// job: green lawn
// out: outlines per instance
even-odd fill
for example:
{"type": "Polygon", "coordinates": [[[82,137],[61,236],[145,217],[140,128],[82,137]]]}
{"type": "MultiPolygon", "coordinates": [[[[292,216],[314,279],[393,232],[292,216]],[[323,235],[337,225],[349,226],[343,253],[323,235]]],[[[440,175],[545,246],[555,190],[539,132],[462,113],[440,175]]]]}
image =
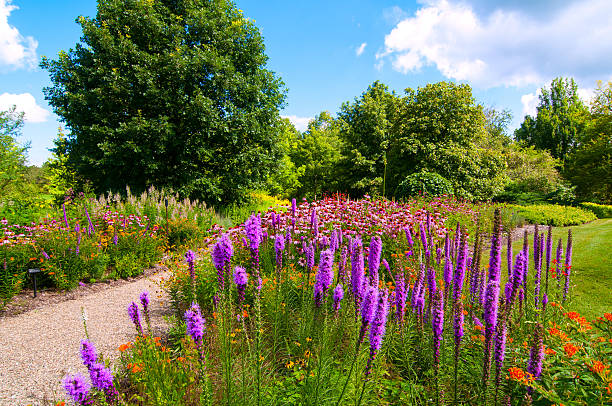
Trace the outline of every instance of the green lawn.
{"type": "MultiPolygon", "coordinates": [[[[578,226],[553,228],[553,259],[555,255],[558,238],[563,238],[563,251],[565,252],[568,228],[572,228],[573,238],[573,253],[570,295],[570,303],[564,307],[579,312],[589,319],[601,316],[605,312],[612,312],[612,219],[602,219],[578,226]]],[[[513,242],[513,250],[516,255],[522,246],[522,240],[513,242]]],[[[533,234],[530,234],[530,265],[533,266],[533,254],[532,250],[533,244],[533,234]]],[[[533,269],[530,268],[529,281],[533,279],[533,269]]],[[[502,269],[506,269],[505,253],[502,269]]],[[[553,295],[550,300],[555,300],[553,295]]],[[[556,285],[552,282],[551,287],[556,285]]],[[[542,277],[544,282],[544,271],[542,277]]]]}

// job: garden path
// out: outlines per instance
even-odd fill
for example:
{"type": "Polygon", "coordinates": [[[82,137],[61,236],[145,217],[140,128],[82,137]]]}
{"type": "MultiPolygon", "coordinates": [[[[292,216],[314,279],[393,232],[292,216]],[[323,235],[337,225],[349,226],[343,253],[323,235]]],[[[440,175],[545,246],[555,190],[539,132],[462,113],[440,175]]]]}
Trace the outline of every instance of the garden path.
{"type": "Polygon", "coordinates": [[[133,301],[137,302],[142,291],[147,290],[150,295],[151,322],[154,335],[160,335],[167,330],[167,324],[162,316],[169,313],[168,298],[159,285],[159,281],[169,276],[169,272],[160,272],[135,281],[115,286],[73,299],[38,308],[12,317],[0,318],[0,406],[35,405],[55,405],[54,401],[64,399],[65,395],[62,385],[62,381],[66,374],[80,372],[87,377],[87,371],[80,359],[80,341],[85,337],[81,309],[85,310],[87,317],[87,329],[91,340],[105,358],[114,361],[119,357],[118,346],[134,339],[136,335],[135,329],[127,314],[127,307],[133,301]]]}

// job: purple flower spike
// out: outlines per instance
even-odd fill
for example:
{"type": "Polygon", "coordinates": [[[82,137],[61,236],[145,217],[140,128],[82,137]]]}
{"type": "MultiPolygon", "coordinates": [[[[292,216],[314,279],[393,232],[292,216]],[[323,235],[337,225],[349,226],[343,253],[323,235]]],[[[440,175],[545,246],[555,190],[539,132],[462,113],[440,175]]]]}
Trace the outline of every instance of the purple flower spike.
{"type": "Polygon", "coordinates": [[[369,278],[370,284],[374,286],[378,287],[378,280],[379,282],[378,271],[380,266],[380,262],[382,249],[382,242],[379,236],[374,236],[371,240],[369,248],[368,262],[369,278]]]}
{"type": "Polygon", "coordinates": [[[239,266],[236,266],[234,272],[233,278],[236,285],[239,297],[239,304],[244,300],[244,294],[248,281],[248,276],[245,269],[239,266]]]}
{"type": "Polygon", "coordinates": [[[498,208],[496,208],[494,214],[494,223],[493,234],[491,240],[491,244],[489,266],[489,275],[488,280],[497,282],[499,284],[501,273],[501,210],[498,208]]]}
{"type": "MultiPolygon", "coordinates": [[[[530,352],[530,360],[526,371],[533,375],[533,376],[537,381],[541,374],[542,370],[542,366],[544,357],[543,332],[543,326],[539,323],[537,323],[535,328],[532,342],[532,346],[530,352]]],[[[528,391],[531,392],[531,388],[528,388],[528,391]]]]}
{"type": "Polygon", "coordinates": [[[377,307],[378,295],[378,289],[369,285],[366,289],[364,297],[360,308],[362,323],[359,338],[359,342],[362,343],[365,333],[373,318],[377,307]]]}
{"type": "Polygon", "coordinates": [[[427,236],[424,225],[421,223],[419,223],[419,232],[421,240],[422,245],[426,256],[429,257],[430,255],[429,244],[428,246],[427,236]]]}
{"type": "Polygon", "coordinates": [[[412,248],[413,244],[414,244],[411,231],[411,227],[409,226],[408,226],[403,230],[405,230],[406,240],[407,238],[407,243],[410,248],[412,248]]]}
{"type": "Polygon", "coordinates": [[[296,199],[294,198],[292,198],[291,205],[291,209],[292,217],[294,217],[296,216],[296,212],[297,208],[296,199]]]}
{"type": "Polygon", "coordinates": [[[370,333],[370,356],[366,370],[365,375],[368,376],[371,370],[371,365],[374,359],[381,347],[386,330],[386,325],[389,305],[388,304],[388,291],[385,290],[378,293],[376,307],[373,318],[371,322],[370,333]]]}
{"type": "Polygon", "coordinates": [[[249,218],[244,224],[246,236],[249,242],[249,247],[252,251],[254,250],[258,250],[261,243],[263,239],[263,234],[261,224],[261,217],[254,214],[252,214],[249,218]]]}
{"type": "Polygon", "coordinates": [[[362,243],[360,238],[356,237],[353,241],[351,249],[352,253],[351,260],[351,278],[352,290],[356,306],[358,308],[363,297],[363,289],[364,285],[363,281],[364,275],[364,264],[362,243]]]}
{"type": "Polygon", "coordinates": [[[334,302],[333,306],[336,313],[337,314],[341,307],[341,301],[344,297],[344,292],[343,288],[341,284],[338,284],[334,290],[333,297],[333,302],[334,302]]]}
{"type": "Polygon", "coordinates": [[[407,297],[407,293],[404,275],[403,273],[397,273],[395,280],[396,281],[395,294],[396,316],[398,321],[403,325],[407,297]]]}
{"type": "Polygon", "coordinates": [[[97,353],[94,345],[88,340],[81,340],[81,358],[85,366],[89,369],[97,360],[97,353]]]}
{"type": "Polygon", "coordinates": [[[225,271],[229,266],[233,252],[233,246],[231,241],[227,233],[221,236],[221,237],[214,246],[212,251],[212,255],[213,263],[217,271],[218,279],[218,285],[220,290],[224,290],[225,286],[225,271]]]}
{"type": "Polygon", "coordinates": [[[276,257],[276,262],[277,268],[279,271],[282,267],[282,254],[285,247],[285,240],[283,235],[282,234],[278,234],[275,238],[275,243],[274,245],[276,257]]]}
{"type": "Polygon", "coordinates": [[[205,328],[205,319],[201,315],[200,307],[194,302],[189,309],[185,312],[184,317],[186,324],[186,331],[188,335],[192,337],[195,343],[199,346],[201,346],[204,334],[205,328]]]}
{"type": "Polygon", "coordinates": [[[113,386],[113,380],[112,373],[110,369],[105,367],[105,365],[101,363],[95,363],[90,370],[90,376],[93,386],[100,390],[104,391],[113,386]]]}
{"type": "Polygon", "coordinates": [[[195,265],[194,267],[195,259],[195,255],[194,251],[190,250],[188,250],[185,254],[185,258],[187,263],[188,263],[190,277],[194,282],[195,280],[195,265]]]}
{"type": "Polygon", "coordinates": [[[433,298],[432,309],[432,326],[433,334],[434,356],[434,363],[437,369],[439,365],[440,349],[440,344],[442,339],[444,320],[444,302],[443,295],[441,290],[437,290],[433,298]]]}
{"type": "Polygon", "coordinates": [[[456,268],[453,279],[453,302],[456,303],[460,299],[463,286],[464,279],[466,267],[467,253],[467,246],[466,237],[465,233],[462,233],[459,245],[458,252],[458,257],[457,261],[456,268]]]}
{"type": "Polygon", "coordinates": [[[148,312],[149,300],[148,292],[147,291],[143,291],[140,296],[140,301],[142,305],[145,312],[145,313],[148,312]]]}
{"type": "Polygon", "coordinates": [[[568,231],[568,235],[566,251],[565,260],[565,270],[564,268],[565,282],[563,296],[563,302],[566,302],[567,296],[569,289],[571,269],[572,257],[572,231],[570,228],[568,231]]]}
{"type": "Polygon", "coordinates": [[[72,376],[66,376],[64,382],[64,387],[67,393],[72,399],[76,404],[82,405],[87,404],[89,400],[89,396],[90,384],[86,381],[85,377],[80,374],[77,374],[72,376]]]}
{"type": "Polygon", "coordinates": [[[320,253],[320,262],[318,271],[315,277],[314,292],[314,296],[317,307],[321,306],[324,297],[333,280],[333,263],[334,255],[332,250],[326,250],[320,253]]]}
{"type": "Polygon", "coordinates": [[[143,331],[138,306],[135,302],[133,302],[129,305],[128,310],[128,312],[129,316],[134,324],[138,333],[138,334],[142,335],[143,331]]]}

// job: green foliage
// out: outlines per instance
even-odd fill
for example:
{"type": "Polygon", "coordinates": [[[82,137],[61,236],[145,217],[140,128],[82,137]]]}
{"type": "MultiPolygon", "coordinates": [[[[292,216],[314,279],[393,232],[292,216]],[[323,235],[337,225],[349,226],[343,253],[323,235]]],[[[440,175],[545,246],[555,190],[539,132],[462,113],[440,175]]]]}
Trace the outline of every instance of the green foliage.
{"type": "Polygon", "coordinates": [[[508,206],[509,209],[514,211],[529,223],[534,224],[540,224],[551,225],[560,227],[562,226],[577,225],[592,221],[597,218],[592,212],[575,207],[546,204],[537,204],[525,206],[513,205],[508,206]]]}
{"type": "Polygon", "coordinates": [[[612,152],[612,82],[608,82],[605,88],[600,81],[591,105],[591,118],[574,152],[569,156],[567,166],[564,174],[571,182],[577,186],[576,193],[579,198],[608,204],[612,203],[612,152]]]}
{"type": "Polygon", "coordinates": [[[515,131],[515,139],[535,148],[549,151],[552,156],[563,163],[576,146],[583,133],[589,117],[589,112],[580,99],[577,92],[578,88],[573,79],[556,78],[551,82],[550,89],[542,88],[536,117],[526,116],[520,128],[515,131]]]}
{"type": "Polygon", "coordinates": [[[280,129],[278,139],[278,146],[282,154],[277,164],[277,168],[271,173],[266,183],[266,189],[270,194],[287,198],[297,194],[297,190],[301,187],[300,178],[304,175],[305,167],[297,168],[291,157],[296,154],[299,143],[302,138],[299,133],[288,119],[284,118],[279,125],[280,129]]]}
{"type": "Polygon", "coordinates": [[[224,226],[229,227],[243,223],[252,213],[263,212],[271,208],[278,211],[284,210],[291,203],[288,201],[279,199],[264,192],[260,191],[251,191],[248,196],[248,200],[243,204],[234,204],[221,209],[219,221],[224,226]]]}
{"type": "Polygon", "coordinates": [[[16,107],[14,106],[6,111],[0,111],[0,196],[3,201],[8,195],[14,191],[25,175],[25,162],[27,158],[27,150],[29,146],[22,147],[18,145],[16,138],[21,135],[21,131],[24,121],[24,113],[16,113],[16,107]]]}
{"type": "Polygon", "coordinates": [[[416,90],[408,89],[394,128],[396,134],[388,155],[389,163],[387,170],[389,187],[393,191],[407,174],[424,170],[438,173],[452,183],[455,195],[462,198],[482,200],[487,200],[502,190],[506,182],[504,173],[505,165],[503,157],[499,151],[478,146],[486,139],[486,119],[481,106],[476,104],[470,86],[444,82],[438,82],[416,90]]]}
{"type": "Polygon", "coordinates": [[[338,114],[339,134],[343,142],[341,166],[342,189],[354,195],[362,195],[366,193],[373,195],[385,195],[386,184],[387,154],[390,148],[394,134],[392,128],[396,123],[397,111],[401,100],[383,84],[376,80],[359,98],[356,98],[352,104],[347,102],[343,104],[338,114]]]}
{"type": "Polygon", "coordinates": [[[309,124],[307,129],[301,136],[290,153],[291,159],[295,166],[299,182],[295,196],[312,198],[316,196],[320,196],[326,192],[331,192],[337,190],[338,165],[341,158],[339,131],[339,124],[325,111],[316,116],[309,124]]]}
{"type": "Polygon", "coordinates": [[[435,173],[425,172],[419,172],[407,176],[397,188],[394,194],[396,198],[404,198],[411,197],[423,194],[431,196],[453,195],[453,189],[451,183],[443,177],[435,173]]]}
{"type": "Polygon", "coordinates": [[[601,219],[606,218],[612,218],[612,205],[604,205],[588,202],[580,203],[580,207],[592,211],[597,217],[601,219]]]}
{"type": "Polygon", "coordinates": [[[67,154],[66,168],[76,173],[83,180],[90,180],[96,193],[122,190],[127,182],[135,191],[143,191],[151,184],[173,189],[180,194],[217,204],[240,200],[248,187],[264,181],[277,158],[278,111],[284,99],[282,82],[265,67],[267,60],[260,31],[229,1],[178,0],[172,1],[153,0],[149,1],[99,1],[96,18],[78,17],[83,32],[81,42],[67,52],[61,51],[57,60],[42,58],[41,67],[49,71],[52,85],[44,90],[47,100],[64,122],[69,132],[63,153],[67,154]]]}
{"type": "Polygon", "coordinates": [[[196,223],[192,220],[178,218],[180,219],[170,219],[168,222],[168,246],[175,248],[182,247],[189,244],[195,244],[200,240],[203,235],[202,230],[199,229],[196,223]]]}

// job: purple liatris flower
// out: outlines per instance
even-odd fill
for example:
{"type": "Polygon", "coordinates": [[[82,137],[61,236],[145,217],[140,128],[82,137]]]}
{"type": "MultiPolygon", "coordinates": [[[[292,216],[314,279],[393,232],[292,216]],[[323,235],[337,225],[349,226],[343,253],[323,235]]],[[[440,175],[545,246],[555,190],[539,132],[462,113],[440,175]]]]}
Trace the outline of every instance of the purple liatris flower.
{"type": "Polygon", "coordinates": [[[430,267],[428,270],[427,275],[428,288],[430,300],[432,300],[434,296],[437,289],[436,282],[435,276],[436,278],[436,276],[434,268],[430,267]]]}
{"type": "Polygon", "coordinates": [[[568,235],[566,251],[565,260],[565,268],[564,272],[565,278],[565,282],[563,296],[563,302],[566,302],[567,296],[569,289],[571,269],[572,257],[572,231],[570,228],[568,231],[568,235]]]}
{"type": "Polygon", "coordinates": [[[218,280],[218,285],[220,290],[224,290],[225,286],[225,269],[229,266],[233,252],[233,246],[231,241],[227,233],[221,236],[221,237],[214,246],[212,252],[212,256],[213,264],[217,270],[218,280]]]}
{"type": "Polygon", "coordinates": [[[306,247],[305,253],[306,257],[306,263],[309,273],[313,269],[315,261],[315,250],[314,246],[311,244],[306,247]]]}
{"type": "Polygon", "coordinates": [[[489,376],[492,351],[493,340],[497,324],[499,292],[499,286],[497,280],[491,280],[487,285],[486,289],[484,306],[485,338],[485,350],[483,368],[483,386],[485,386],[489,376]]]}
{"type": "Polygon", "coordinates": [[[340,256],[340,260],[338,264],[338,273],[339,279],[342,283],[343,285],[347,285],[348,277],[346,271],[346,264],[347,260],[348,250],[346,246],[343,246],[341,252],[340,256]]]}
{"type": "Polygon", "coordinates": [[[192,337],[194,341],[199,347],[202,343],[203,338],[205,329],[205,319],[201,315],[200,307],[194,302],[189,309],[185,312],[184,317],[186,325],[186,331],[188,335],[192,337]]]}
{"type": "Polygon", "coordinates": [[[431,256],[430,255],[429,247],[426,232],[423,223],[419,223],[419,233],[424,252],[427,257],[431,256]]]}
{"type": "Polygon", "coordinates": [[[93,364],[97,361],[97,353],[94,345],[88,340],[81,340],[81,358],[85,366],[90,369],[93,364]]]}
{"type": "Polygon", "coordinates": [[[391,275],[391,271],[390,266],[387,260],[385,259],[384,258],[381,262],[386,270],[388,275],[391,275]]]}
{"type": "Polygon", "coordinates": [[[66,377],[63,383],[65,389],[67,393],[72,399],[76,404],[82,405],[86,404],[89,400],[89,396],[90,384],[86,380],[81,374],[77,374],[72,376],[66,376],[66,377]]]}
{"type": "Polygon", "coordinates": [[[496,208],[494,214],[494,223],[493,234],[491,240],[490,256],[489,265],[489,273],[488,280],[497,282],[499,285],[501,273],[501,212],[500,208],[496,208]]]}
{"type": "Polygon", "coordinates": [[[68,230],[69,226],[69,225],[66,212],[65,203],[62,203],[63,216],[64,222],[65,225],[68,230]]]}
{"type": "Polygon", "coordinates": [[[114,245],[117,246],[118,242],[118,234],[114,234],[113,239],[113,241],[112,239],[114,245]]]}
{"type": "Polygon", "coordinates": [[[537,323],[534,331],[530,353],[530,358],[529,363],[527,368],[527,372],[533,375],[534,379],[538,380],[541,374],[542,370],[542,366],[544,357],[543,328],[542,324],[537,323]]]}
{"type": "Polygon", "coordinates": [[[432,325],[433,335],[434,357],[434,363],[436,370],[439,365],[440,348],[440,344],[442,339],[444,320],[444,300],[443,295],[441,290],[437,290],[433,298],[432,307],[432,325]]]}
{"type": "Polygon", "coordinates": [[[237,265],[234,270],[234,276],[233,274],[234,282],[236,285],[239,297],[239,304],[244,300],[244,294],[248,281],[248,276],[245,269],[237,265]]]}
{"type": "Polygon", "coordinates": [[[381,347],[386,330],[386,325],[389,305],[388,304],[388,291],[385,290],[378,293],[377,298],[376,309],[374,313],[374,316],[371,322],[369,339],[370,345],[370,357],[368,361],[368,365],[365,373],[367,378],[371,370],[371,365],[376,355],[381,347]]]}
{"type": "Polygon", "coordinates": [[[104,391],[113,385],[113,378],[112,373],[110,369],[105,367],[105,365],[101,363],[96,363],[92,365],[89,371],[91,380],[93,386],[100,390],[104,391]]]}
{"type": "Polygon", "coordinates": [[[549,301],[548,296],[545,292],[543,295],[542,302],[543,306],[543,310],[547,309],[546,308],[546,304],[547,305],[549,301]]]}
{"type": "Polygon", "coordinates": [[[276,261],[277,269],[281,270],[282,266],[282,254],[285,247],[285,241],[283,235],[279,234],[275,236],[275,243],[274,245],[276,257],[276,261]]]}
{"type": "Polygon", "coordinates": [[[88,235],[91,235],[95,233],[95,229],[88,212],[87,207],[85,207],[85,211],[88,222],[88,235]]]}
{"type": "Polygon", "coordinates": [[[457,261],[456,268],[453,279],[453,302],[456,303],[461,296],[461,292],[463,288],[463,285],[466,267],[467,251],[467,242],[465,233],[462,233],[458,249],[458,256],[457,261]]]}
{"type": "Polygon", "coordinates": [[[296,215],[296,208],[297,210],[296,199],[294,198],[292,198],[291,205],[291,209],[292,217],[295,217],[296,215]]]}
{"type": "Polygon", "coordinates": [[[556,275],[555,276],[557,280],[557,287],[561,286],[560,285],[561,267],[561,260],[563,253],[562,239],[560,238],[558,242],[556,253],[556,267],[555,271],[556,275]]]}
{"type": "Polygon", "coordinates": [[[398,321],[403,325],[407,297],[407,293],[404,275],[403,273],[397,273],[395,280],[396,284],[395,289],[395,296],[396,316],[398,321]]]}
{"type": "Polygon", "coordinates": [[[406,240],[407,238],[407,243],[410,248],[412,248],[413,244],[414,244],[411,231],[411,227],[409,226],[408,226],[403,230],[405,230],[406,240]]]}
{"type": "Polygon", "coordinates": [[[436,250],[436,264],[440,264],[442,256],[442,249],[439,247],[437,247],[436,250]]]}
{"type": "Polygon", "coordinates": [[[378,271],[380,266],[380,262],[382,249],[382,242],[379,236],[374,236],[371,240],[369,248],[368,263],[369,276],[370,284],[378,287],[378,271]]]}
{"type": "Polygon", "coordinates": [[[148,292],[147,291],[143,291],[140,296],[140,301],[143,307],[145,313],[147,313],[148,312],[149,300],[148,292]]]}
{"type": "Polygon", "coordinates": [[[363,281],[364,275],[364,263],[361,238],[356,237],[353,242],[352,246],[351,267],[351,278],[352,290],[356,306],[358,308],[363,297],[363,289],[364,285],[363,281]]]}
{"type": "Polygon", "coordinates": [[[343,288],[341,284],[338,284],[334,290],[333,295],[333,306],[336,313],[336,315],[341,307],[341,300],[342,300],[344,296],[344,292],[343,288]]]}
{"type": "Polygon", "coordinates": [[[129,316],[134,324],[138,333],[142,335],[143,333],[138,305],[134,302],[132,302],[128,307],[128,312],[129,316]]]}
{"type": "Polygon", "coordinates": [[[331,235],[330,248],[332,251],[336,251],[337,250],[339,245],[338,238],[338,234],[336,230],[334,228],[331,235]]]}
{"type": "Polygon", "coordinates": [[[360,311],[361,315],[362,322],[361,327],[359,338],[359,342],[362,343],[366,331],[372,320],[374,316],[377,305],[378,299],[378,289],[372,286],[368,286],[365,291],[364,297],[361,303],[360,311]]]}
{"type": "Polygon", "coordinates": [[[463,306],[463,302],[461,301],[456,302],[454,308],[454,325],[453,323],[454,330],[455,352],[455,361],[457,362],[458,360],[461,341],[464,334],[463,328],[464,322],[463,306]]]}
{"type": "Polygon", "coordinates": [[[499,388],[501,381],[501,374],[505,357],[506,344],[507,332],[507,326],[506,321],[502,316],[502,319],[498,326],[497,331],[495,338],[495,346],[494,355],[496,367],[496,374],[495,378],[496,388],[499,388]]]}
{"type": "Polygon", "coordinates": [[[263,239],[263,234],[261,224],[261,217],[257,215],[253,214],[247,220],[244,224],[246,236],[249,242],[249,248],[253,251],[258,249],[263,239]]]}
{"type": "Polygon", "coordinates": [[[195,255],[194,251],[190,250],[188,250],[185,254],[185,258],[189,268],[189,272],[191,280],[195,283],[195,255]]]}
{"type": "MultiPolygon", "coordinates": [[[[445,259],[443,275],[444,282],[445,296],[448,296],[452,282],[453,276],[453,265],[451,261],[450,250],[448,250],[445,259]]],[[[448,240],[447,238],[446,245],[448,245],[448,240]]]]}
{"type": "Polygon", "coordinates": [[[315,277],[314,292],[314,296],[317,307],[321,306],[324,297],[333,280],[333,263],[334,255],[332,250],[326,250],[320,253],[320,261],[317,273],[315,277]]]}

